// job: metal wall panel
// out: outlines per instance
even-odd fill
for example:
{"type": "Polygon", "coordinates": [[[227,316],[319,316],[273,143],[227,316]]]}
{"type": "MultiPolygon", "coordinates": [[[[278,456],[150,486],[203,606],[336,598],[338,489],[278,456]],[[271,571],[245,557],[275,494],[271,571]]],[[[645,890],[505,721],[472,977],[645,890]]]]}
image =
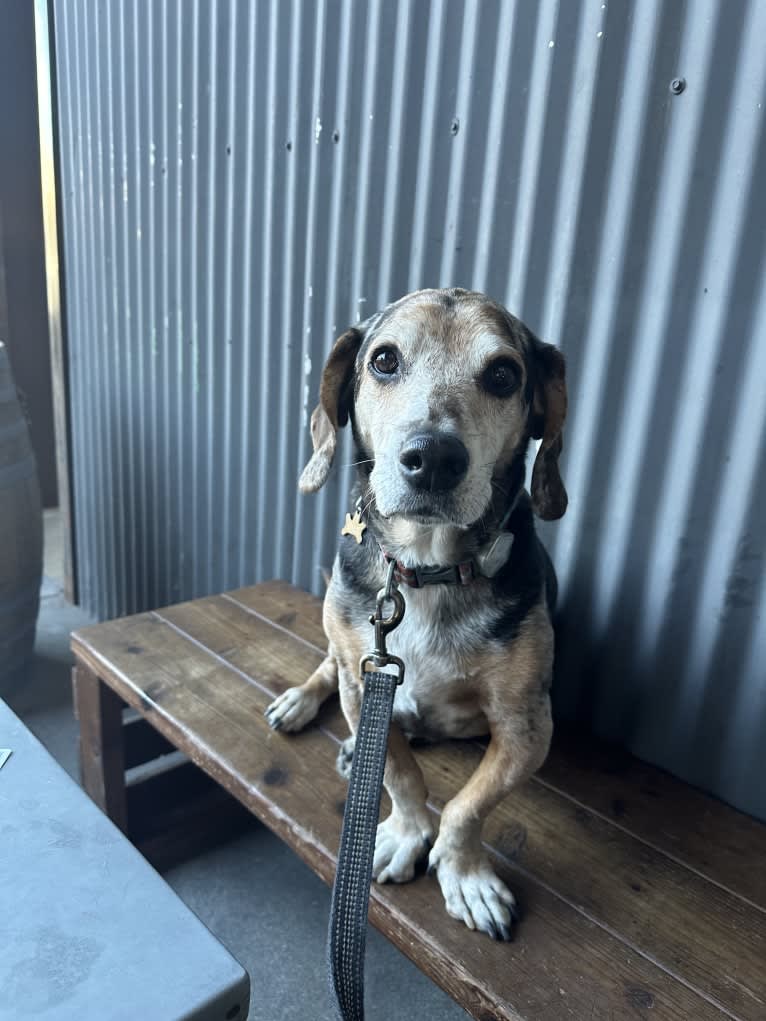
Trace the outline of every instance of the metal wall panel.
{"type": "Polygon", "coordinates": [[[766,6],[759,1],[487,0],[286,0],[279,2],[59,0],[55,8],[77,535],[82,601],[102,617],[140,609],[278,575],[320,592],[320,566],[331,563],[351,469],[347,443],[333,480],[319,497],[298,498],[295,482],[308,451],[307,421],[329,344],[342,327],[419,285],[459,284],[488,291],[568,355],[571,406],[565,465],[571,508],[562,523],[545,529],[562,581],[558,708],[678,774],[766,817],[764,556],[766,401],[766,135],[764,131],[766,6]],[[678,95],[669,86],[679,76],[687,83],[678,95]]]}

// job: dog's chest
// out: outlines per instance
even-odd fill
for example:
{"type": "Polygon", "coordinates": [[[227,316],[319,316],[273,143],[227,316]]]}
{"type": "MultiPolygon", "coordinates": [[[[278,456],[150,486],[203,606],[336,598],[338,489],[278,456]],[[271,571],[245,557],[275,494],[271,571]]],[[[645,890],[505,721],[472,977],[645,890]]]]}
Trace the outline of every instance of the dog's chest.
{"type": "Polygon", "coordinates": [[[477,646],[477,636],[480,632],[480,623],[475,612],[455,610],[449,601],[451,592],[435,588],[405,592],[406,610],[400,626],[387,636],[388,651],[401,658],[405,665],[405,681],[397,688],[394,707],[395,718],[409,734],[430,738],[475,736],[486,732],[486,721],[480,707],[473,671],[472,654],[477,646]]]}

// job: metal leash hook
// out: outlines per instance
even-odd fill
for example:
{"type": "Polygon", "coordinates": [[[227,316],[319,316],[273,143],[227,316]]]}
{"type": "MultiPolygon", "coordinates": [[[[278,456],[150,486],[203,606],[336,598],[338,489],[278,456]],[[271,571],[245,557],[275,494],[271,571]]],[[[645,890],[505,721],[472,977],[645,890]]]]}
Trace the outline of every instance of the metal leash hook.
{"type": "Polygon", "coordinates": [[[368,670],[368,664],[372,664],[375,670],[393,664],[397,669],[397,684],[403,683],[405,670],[404,663],[399,657],[389,654],[386,647],[386,635],[399,626],[404,615],[405,601],[394,580],[396,564],[393,560],[389,563],[386,585],[377,593],[375,613],[370,615],[370,622],[374,627],[374,648],[372,653],[364,656],[360,661],[360,675],[363,680],[368,670]],[[393,609],[390,617],[383,616],[385,602],[393,602],[393,609]]]}
{"type": "Polygon", "coordinates": [[[385,636],[401,623],[405,608],[404,598],[398,590],[394,579],[395,561],[389,564],[386,585],[377,593],[375,613],[369,617],[374,629],[374,650],[360,660],[360,677],[363,684],[362,704],[355,740],[355,746],[332,896],[328,938],[328,958],[330,987],[340,1021],[364,1021],[364,962],[369,894],[389,731],[396,689],[404,677],[404,664],[401,659],[388,653],[385,636]],[[394,603],[390,616],[385,615],[386,602],[394,603]],[[386,666],[394,666],[397,672],[382,670],[386,666]]]}

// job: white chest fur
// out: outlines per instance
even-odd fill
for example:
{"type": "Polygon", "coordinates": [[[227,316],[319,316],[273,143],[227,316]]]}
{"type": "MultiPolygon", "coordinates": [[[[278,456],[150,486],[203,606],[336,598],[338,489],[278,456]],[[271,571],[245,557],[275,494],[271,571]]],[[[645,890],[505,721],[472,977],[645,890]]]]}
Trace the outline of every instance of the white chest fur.
{"type": "Polygon", "coordinates": [[[404,617],[399,627],[387,636],[388,651],[400,657],[405,664],[405,681],[397,689],[394,708],[395,716],[411,732],[442,736],[464,737],[486,732],[486,722],[480,708],[477,691],[475,699],[470,696],[475,689],[475,669],[471,653],[476,649],[480,622],[475,612],[458,615],[444,613],[443,601],[454,599],[455,590],[448,586],[433,586],[421,589],[407,589],[403,591],[406,607],[404,617]]]}

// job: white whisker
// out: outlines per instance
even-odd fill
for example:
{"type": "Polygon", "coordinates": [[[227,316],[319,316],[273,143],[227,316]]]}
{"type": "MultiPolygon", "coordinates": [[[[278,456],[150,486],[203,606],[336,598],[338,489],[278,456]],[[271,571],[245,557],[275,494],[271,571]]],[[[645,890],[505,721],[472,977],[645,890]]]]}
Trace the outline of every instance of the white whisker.
{"type": "Polygon", "coordinates": [[[362,510],[360,516],[364,516],[369,510],[375,500],[374,493],[370,500],[362,510]]]}

